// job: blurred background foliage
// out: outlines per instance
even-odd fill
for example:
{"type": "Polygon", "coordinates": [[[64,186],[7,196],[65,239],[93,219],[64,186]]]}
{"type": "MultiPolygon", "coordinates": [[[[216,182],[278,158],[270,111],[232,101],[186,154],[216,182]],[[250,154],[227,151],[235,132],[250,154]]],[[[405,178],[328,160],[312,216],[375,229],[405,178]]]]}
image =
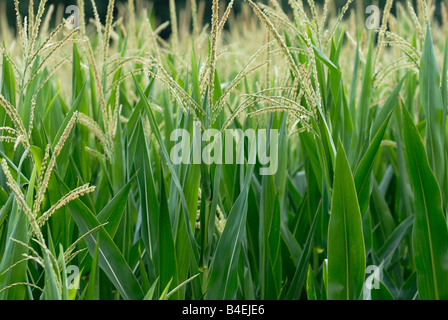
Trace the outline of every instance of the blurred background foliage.
{"type": "MultiPolygon", "coordinates": [[[[169,20],[169,0],[136,0],[136,1],[141,1],[153,4],[154,12],[154,17],[156,18],[156,22],[160,23],[169,20]]],[[[108,1],[102,0],[95,0],[100,15],[102,19],[105,19],[107,9],[108,1]]],[[[58,5],[67,6],[76,4],[77,0],[48,0],[48,5],[54,4],[56,8],[58,5]]],[[[363,1],[365,6],[373,4],[379,4],[380,7],[383,8],[387,0],[372,1],[370,0],[356,0],[357,3],[363,1]]],[[[0,0],[0,3],[6,3],[6,11],[13,13],[14,11],[14,0],[0,0]]],[[[89,17],[93,17],[92,7],[89,0],[86,1],[86,15],[89,17]]],[[[20,0],[21,11],[26,12],[30,0],[20,0]]],[[[178,10],[184,8],[187,0],[175,0],[176,6],[178,10]]],[[[240,11],[241,6],[244,2],[244,0],[236,0],[234,7],[236,12],[240,11]]],[[[346,0],[332,0],[339,9],[346,3],[346,0]]],[[[205,12],[210,13],[211,0],[204,0],[207,5],[205,12]]],[[[11,14],[11,20],[8,22],[13,25],[15,23],[14,14],[11,14]]],[[[314,0],[318,4],[322,4],[325,0],[314,0]]],[[[282,2],[286,5],[289,0],[278,0],[278,2],[282,2]]],[[[397,0],[394,2],[407,2],[404,0],[397,0]]],[[[436,8],[435,16],[439,16],[438,11],[436,8]]],[[[262,0],[258,2],[269,2],[269,0],[262,0]]],[[[123,0],[116,0],[116,2],[126,2],[123,0]]],[[[435,0],[438,4],[443,0],[435,0]]],[[[40,1],[35,0],[35,4],[40,1]]],[[[1,10],[4,10],[4,5],[1,10]]],[[[415,3],[415,0],[411,1],[415,3]]],[[[288,6],[284,7],[288,9],[288,6]]],[[[168,37],[168,34],[164,35],[168,37]]]]}

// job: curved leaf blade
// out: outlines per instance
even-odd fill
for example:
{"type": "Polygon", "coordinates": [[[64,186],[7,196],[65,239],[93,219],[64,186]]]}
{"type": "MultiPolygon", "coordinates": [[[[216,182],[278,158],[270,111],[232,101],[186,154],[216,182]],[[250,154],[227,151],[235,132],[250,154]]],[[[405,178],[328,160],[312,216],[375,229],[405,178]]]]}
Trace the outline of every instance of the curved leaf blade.
{"type": "Polygon", "coordinates": [[[440,189],[435,176],[430,166],[423,143],[411,117],[407,110],[403,108],[403,119],[405,150],[406,159],[409,175],[414,191],[414,201],[415,219],[412,237],[414,259],[416,266],[419,295],[421,299],[448,299],[448,229],[442,208],[442,198],[440,189]]]}
{"type": "Polygon", "coordinates": [[[362,225],[362,219],[358,202],[353,176],[343,147],[340,141],[336,159],[336,164],[331,213],[329,225],[328,246],[328,277],[327,296],[329,300],[357,300],[360,296],[362,291],[365,275],[366,264],[365,249],[362,225]]]}

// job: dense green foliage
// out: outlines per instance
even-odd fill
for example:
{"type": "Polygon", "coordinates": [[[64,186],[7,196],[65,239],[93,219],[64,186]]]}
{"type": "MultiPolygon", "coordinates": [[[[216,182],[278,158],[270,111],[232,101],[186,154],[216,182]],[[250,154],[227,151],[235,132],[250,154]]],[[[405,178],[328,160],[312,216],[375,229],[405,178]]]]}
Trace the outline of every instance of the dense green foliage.
{"type": "MultiPolygon", "coordinates": [[[[87,21],[84,9],[95,2],[79,0],[79,28],[71,28],[71,19],[65,21],[42,0],[21,11],[16,0],[17,34],[5,23],[0,24],[1,47],[0,82],[0,299],[303,299],[318,300],[397,299],[448,299],[448,132],[446,123],[448,99],[448,13],[443,1],[440,24],[434,17],[435,1],[418,0],[415,8],[387,1],[381,11],[381,22],[377,30],[367,30],[364,6],[351,0],[338,8],[328,0],[317,6],[313,0],[259,3],[239,0],[239,14],[232,13],[234,1],[211,1],[211,22],[203,27],[205,7],[193,0],[181,11],[169,0],[171,37],[167,40],[160,36],[169,24],[156,25],[151,11],[144,2],[108,3],[106,15],[87,21]],[[275,175],[261,175],[265,163],[248,161],[253,145],[231,144],[232,157],[242,150],[245,161],[224,164],[188,161],[177,165],[173,160],[173,131],[180,128],[193,137],[195,132],[258,129],[277,130],[278,134],[262,147],[278,153],[275,175]],[[53,16],[58,26],[51,28],[53,16]]],[[[200,145],[202,151],[211,142],[205,138],[200,145]]],[[[3,11],[1,21],[13,11],[3,11]]],[[[193,152],[185,155],[187,160],[196,156],[193,152]]]]}

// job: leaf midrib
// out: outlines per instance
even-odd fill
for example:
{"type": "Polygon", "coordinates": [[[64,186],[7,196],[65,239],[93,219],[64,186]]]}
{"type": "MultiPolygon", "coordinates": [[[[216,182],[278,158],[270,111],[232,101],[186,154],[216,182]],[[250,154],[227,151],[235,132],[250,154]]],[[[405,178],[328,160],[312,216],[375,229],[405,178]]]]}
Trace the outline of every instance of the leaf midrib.
{"type": "Polygon", "coordinates": [[[342,194],[342,198],[344,213],[344,226],[345,240],[346,260],[346,296],[347,300],[350,300],[349,294],[350,290],[349,289],[349,274],[350,276],[349,267],[349,258],[348,243],[347,224],[347,219],[346,214],[347,212],[345,202],[345,194],[343,190],[342,194]]]}

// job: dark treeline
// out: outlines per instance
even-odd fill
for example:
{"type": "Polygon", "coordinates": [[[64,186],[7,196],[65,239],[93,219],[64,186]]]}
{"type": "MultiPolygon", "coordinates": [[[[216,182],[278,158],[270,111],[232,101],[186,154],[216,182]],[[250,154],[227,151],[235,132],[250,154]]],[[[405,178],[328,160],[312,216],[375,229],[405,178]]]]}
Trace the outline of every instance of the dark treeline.
{"type": "MultiPolygon", "coordinates": [[[[155,15],[159,23],[161,22],[169,20],[169,0],[140,0],[154,3],[155,15]]],[[[10,24],[15,24],[14,4],[14,0],[0,0],[0,2],[5,2],[8,13],[9,11],[8,17],[10,17],[10,24]]],[[[107,10],[108,0],[95,0],[99,14],[102,19],[105,19],[107,10]]],[[[61,4],[67,6],[76,4],[78,0],[47,0],[47,6],[51,4],[57,5],[61,4]]],[[[20,0],[20,9],[23,14],[26,14],[28,8],[29,0],[20,0]]],[[[93,16],[92,6],[90,0],[85,0],[86,5],[86,14],[89,18],[93,16]]],[[[370,0],[355,0],[358,1],[364,1],[366,6],[376,2],[382,7],[384,6],[387,0],[372,1],[370,0]]],[[[178,9],[185,7],[186,0],[174,0],[178,9]]],[[[244,0],[236,0],[234,6],[237,13],[244,2],[244,0]]],[[[346,2],[348,0],[333,0],[338,7],[342,7],[346,2]]],[[[283,2],[286,9],[287,7],[288,0],[278,0],[279,2],[283,2]]],[[[204,0],[210,8],[212,0],[204,0]]],[[[315,0],[316,3],[323,3],[325,0],[315,0]]],[[[34,0],[36,8],[40,0],[34,0]]],[[[116,2],[125,2],[128,0],[116,0],[116,2]]],[[[395,2],[403,2],[406,0],[395,0],[395,2]]],[[[261,2],[268,2],[268,0],[261,0],[261,2]]],[[[436,0],[438,3],[444,0],[436,0]]],[[[230,0],[226,0],[227,4],[230,0]]],[[[205,11],[210,13],[210,10],[205,11]]],[[[438,11],[436,10],[436,16],[438,11]]],[[[197,0],[198,2],[202,0],[197,0]]]]}

